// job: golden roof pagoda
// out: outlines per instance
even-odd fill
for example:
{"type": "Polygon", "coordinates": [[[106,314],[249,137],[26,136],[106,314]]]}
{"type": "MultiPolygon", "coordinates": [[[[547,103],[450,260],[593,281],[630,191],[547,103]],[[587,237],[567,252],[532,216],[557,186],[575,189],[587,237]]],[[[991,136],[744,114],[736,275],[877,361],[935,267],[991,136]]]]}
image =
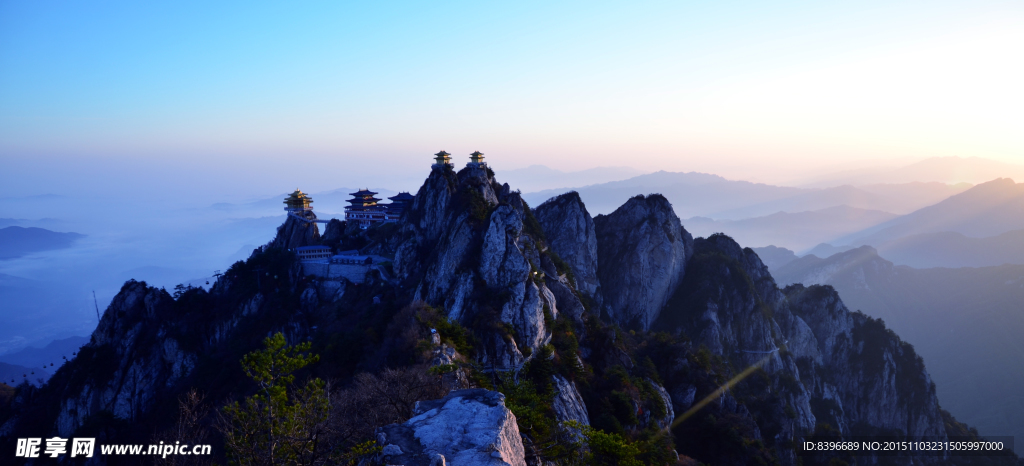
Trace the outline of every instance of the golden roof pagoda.
{"type": "Polygon", "coordinates": [[[298,188],[286,198],[284,202],[286,205],[285,210],[298,212],[312,210],[311,204],[313,201],[311,197],[301,191],[298,188]]]}
{"type": "Polygon", "coordinates": [[[450,154],[443,150],[435,154],[435,166],[441,166],[445,165],[450,164],[451,159],[450,154]]]}
{"type": "Polygon", "coordinates": [[[478,151],[474,151],[474,152],[470,154],[471,162],[471,163],[478,164],[485,163],[483,162],[484,156],[484,154],[478,151]]]}

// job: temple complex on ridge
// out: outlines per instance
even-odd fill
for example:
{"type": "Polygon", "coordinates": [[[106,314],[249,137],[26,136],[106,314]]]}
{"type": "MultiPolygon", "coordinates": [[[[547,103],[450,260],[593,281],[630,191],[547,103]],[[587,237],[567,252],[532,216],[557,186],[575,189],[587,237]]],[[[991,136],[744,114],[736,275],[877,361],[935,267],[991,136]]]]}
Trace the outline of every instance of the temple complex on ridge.
{"type": "MultiPolygon", "coordinates": [[[[413,203],[415,196],[407,192],[401,192],[397,195],[387,198],[393,202],[389,204],[378,204],[382,200],[375,197],[378,193],[365,188],[349,195],[353,197],[347,201],[349,205],[345,207],[345,220],[357,225],[362,229],[366,229],[375,224],[397,221],[401,216],[413,203]]],[[[286,211],[302,216],[302,213],[312,211],[312,198],[297,189],[285,199],[286,211]]],[[[442,150],[434,155],[434,161],[432,168],[437,169],[454,168],[450,154],[442,150]]],[[[487,164],[484,160],[484,153],[475,150],[470,156],[470,161],[466,166],[472,168],[486,168],[487,164]]]]}
{"type": "Polygon", "coordinates": [[[389,204],[377,204],[381,199],[374,197],[377,193],[364,188],[355,193],[350,193],[353,199],[347,200],[351,204],[345,208],[345,220],[358,225],[363,230],[376,223],[393,222],[398,220],[406,209],[411,204],[415,197],[407,192],[402,192],[389,198],[393,202],[389,204]]]}
{"type": "MultiPolygon", "coordinates": [[[[325,278],[325,284],[335,283],[342,277],[354,283],[363,283],[367,274],[373,267],[385,274],[378,264],[385,263],[391,258],[372,255],[366,255],[358,250],[335,251],[335,247],[317,244],[311,244],[292,248],[297,258],[302,265],[305,273],[325,278]]],[[[364,230],[376,224],[394,222],[398,221],[406,210],[410,209],[415,200],[415,196],[406,191],[390,197],[390,203],[380,204],[381,199],[374,197],[379,193],[364,189],[360,189],[350,194],[349,205],[345,207],[345,221],[364,230]]],[[[315,228],[315,223],[328,223],[336,220],[317,219],[312,207],[313,198],[297,189],[285,198],[285,208],[289,216],[305,222],[305,226],[315,228]]],[[[454,169],[450,154],[442,150],[435,154],[432,168],[438,170],[454,169]]],[[[475,169],[488,169],[482,152],[474,151],[471,155],[466,168],[475,169]]]]}
{"type": "Polygon", "coordinates": [[[381,199],[373,197],[378,193],[370,191],[367,189],[360,189],[359,191],[349,194],[353,197],[347,201],[350,205],[345,207],[345,220],[348,222],[358,224],[360,228],[365,229],[372,224],[384,222],[387,218],[387,207],[377,204],[381,199]]]}

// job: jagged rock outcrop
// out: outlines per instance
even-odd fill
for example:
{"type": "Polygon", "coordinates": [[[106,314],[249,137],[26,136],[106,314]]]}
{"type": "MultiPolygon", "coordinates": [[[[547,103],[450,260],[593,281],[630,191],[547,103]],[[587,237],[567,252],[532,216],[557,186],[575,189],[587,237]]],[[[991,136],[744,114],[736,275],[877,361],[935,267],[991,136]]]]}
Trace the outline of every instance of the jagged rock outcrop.
{"type": "Polygon", "coordinates": [[[450,221],[448,217],[450,203],[457,190],[459,183],[458,177],[451,169],[434,169],[417,193],[406,215],[406,221],[403,227],[405,240],[397,252],[395,264],[397,273],[412,273],[420,265],[416,260],[423,252],[417,248],[428,248],[438,241],[450,221]]]}
{"type": "Polygon", "coordinates": [[[493,312],[501,321],[512,326],[516,338],[511,341],[500,335],[485,338],[482,361],[499,369],[515,368],[526,359],[522,352],[528,348],[533,351],[548,343],[551,331],[545,327],[545,314],[555,317],[558,313],[558,301],[543,279],[542,267],[543,247],[539,242],[539,231],[532,234],[526,229],[526,219],[530,215],[519,194],[496,182],[491,172],[482,168],[467,168],[455,173],[450,168],[435,168],[421,189],[405,219],[394,262],[396,275],[416,290],[414,298],[444,308],[449,319],[467,324],[483,309],[493,312]]]}
{"type": "Polygon", "coordinates": [[[543,229],[549,245],[570,268],[575,279],[572,285],[578,290],[591,296],[600,303],[600,281],[598,277],[598,260],[597,237],[594,221],[588,212],[582,200],[577,192],[573,191],[548,200],[536,208],[535,214],[543,229]]]}
{"type": "MultiPolygon", "coordinates": [[[[695,241],[695,251],[684,281],[654,328],[685,332],[698,344],[733,362],[736,367],[758,366],[765,371],[776,390],[777,400],[765,403],[777,410],[771,430],[775,441],[813,432],[820,425],[827,425],[845,435],[864,435],[881,432],[901,433],[912,438],[946,438],[934,388],[923,364],[910,347],[878,321],[847,310],[831,287],[794,285],[781,292],[764,265],[751,249],[743,249],[724,234],[695,241]]],[[[688,408],[699,394],[687,384],[669,390],[676,409],[688,408]]],[[[795,460],[782,453],[786,463],[795,460]]],[[[738,406],[734,412],[746,410],[738,406]]]]}
{"type": "Polygon", "coordinates": [[[551,293],[555,300],[558,312],[567,316],[575,322],[582,322],[586,309],[566,278],[562,277],[552,278],[553,274],[547,271],[545,278],[545,285],[551,293]]]}
{"type": "Polygon", "coordinates": [[[330,219],[324,228],[324,231],[320,239],[323,244],[335,247],[339,244],[345,232],[347,223],[337,219],[330,219]]]}
{"type": "Polygon", "coordinates": [[[603,308],[613,321],[623,326],[647,330],[658,317],[662,309],[683,278],[686,264],[693,251],[693,238],[681,225],[668,200],[658,194],[647,196],[635,196],[609,215],[600,215],[594,219],[598,250],[598,274],[602,289],[603,308]]]}
{"type": "Polygon", "coordinates": [[[553,405],[554,412],[559,422],[574,421],[582,425],[590,425],[589,415],[585,404],[574,382],[569,381],[563,377],[555,374],[551,379],[554,383],[555,395],[553,405]]]}
{"type": "Polygon", "coordinates": [[[505,405],[502,393],[480,389],[456,390],[440,400],[422,401],[417,403],[413,417],[402,424],[392,424],[378,429],[377,442],[383,446],[381,464],[402,464],[408,466],[428,466],[449,464],[464,466],[484,465],[497,466],[501,465],[526,466],[524,448],[515,416],[505,405]]]}
{"type": "Polygon", "coordinates": [[[138,419],[150,408],[156,391],[169,386],[188,374],[196,365],[197,354],[182,350],[175,339],[167,335],[166,330],[159,325],[160,320],[166,318],[173,299],[166,291],[148,287],[145,283],[130,281],[123,287],[104,314],[89,343],[81,349],[77,359],[81,364],[106,366],[106,371],[81,374],[88,379],[78,390],[71,391],[61,404],[56,423],[56,432],[62,436],[69,436],[91,416],[106,410],[117,417],[131,421],[138,419]]]}
{"type": "Polygon", "coordinates": [[[648,411],[642,421],[645,425],[654,422],[659,428],[663,429],[667,428],[675,418],[675,414],[672,399],[665,387],[655,381],[648,378],[646,381],[653,387],[664,406],[665,411],[662,415],[658,416],[648,411]]]}
{"type": "Polygon", "coordinates": [[[302,220],[314,220],[317,218],[313,211],[303,211],[305,212],[291,213],[286,217],[285,222],[278,228],[276,237],[270,244],[271,247],[286,249],[292,249],[305,246],[318,245],[321,239],[318,226],[315,222],[302,220]]]}
{"type": "MultiPolygon", "coordinates": [[[[486,376],[500,389],[506,376],[554,389],[549,412],[557,419],[633,435],[647,428],[667,428],[674,418],[707,399],[704,410],[673,430],[681,452],[716,464],[797,463],[792,443],[825,427],[846,435],[905,434],[911,438],[944,437],[944,423],[928,373],[912,349],[873,318],[848,311],[832,288],[793,286],[781,291],[757,255],[721,234],[693,241],[662,195],[636,196],[610,215],[591,218],[574,192],[551,200],[532,212],[517,192],[495,180],[492,171],[479,166],[455,172],[448,167],[434,169],[400,223],[367,233],[333,220],[319,239],[315,225],[289,216],[274,241],[228,271],[210,290],[189,290],[176,300],[163,291],[130,281],[108,309],[91,341],[73,363],[54,376],[61,387],[45,387],[60,404],[54,432],[65,436],[107,410],[122,419],[135,420],[158,402],[170,403],[204,371],[208,388],[221,364],[234,364],[268,332],[282,330],[289,341],[309,341],[328,351],[314,371],[349,370],[373,370],[414,359],[439,369],[442,388],[464,388],[486,376]],[[288,249],[322,241],[354,244],[383,255],[394,254],[392,278],[383,265],[363,284],[327,281],[303,275],[288,249]],[[736,440],[733,462],[683,441],[700,433],[736,440]],[[633,333],[586,316],[585,303],[619,326],[640,330],[633,333]],[[746,378],[725,392],[717,389],[746,367],[746,378]],[[430,334],[424,326],[443,317],[450,319],[430,334]],[[206,356],[232,352],[231,360],[211,360],[206,356]]],[[[542,464],[547,438],[534,438],[533,421],[522,434],[499,392],[460,389],[439,400],[421,402],[409,420],[379,429],[382,464],[542,464]]],[[[224,400],[245,396],[226,389],[214,397],[224,400]]],[[[384,423],[408,418],[407,409],[384,423]]]]}
{"type": "Polygon", "coordinates": [[[903,431],[912,438],[945,438],[946,434],[934,386],[921,358],[917,356],[913,348],[887,329],[881,321],[846,309],[835,290],[828,286],[810,286],[794,285],[786,288],[785,292],[795,314],[808,323],[816,339],[818,360],[813,353],[801,355],[809,360],[803,378],[808,379],[816,396],[833,402],[831,415],[837,420],[838,430],[849,426],[868,426],[879,431],[903,431]]]}

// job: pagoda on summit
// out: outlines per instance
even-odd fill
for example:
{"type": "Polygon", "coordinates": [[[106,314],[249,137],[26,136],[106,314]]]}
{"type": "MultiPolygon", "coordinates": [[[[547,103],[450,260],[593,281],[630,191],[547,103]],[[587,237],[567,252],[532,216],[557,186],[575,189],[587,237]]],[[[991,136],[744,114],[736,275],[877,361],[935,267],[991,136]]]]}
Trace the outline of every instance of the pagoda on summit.
{"type": "Polygon", "coordinates": [[[470,154],[470,161],[466,166],[473,167],[486,167],[486,162],[483,161],[484,157],[484,154],[478,151],[474,151],[474,152],[470,154]]]}
{"type": "Polygon", "coordinates": [[[312,206],[310,205],[313,201],[312,198],[297,188],[293,193],[286,197],[284,202],[286,205],[285,210],[289,212],[294,212],[298,213],[308,211],[312,211],[312,206]]]}
{"type": "Polygon", "coordinates": [[[450,154],[443,150],[435,154],[435,163],[431,166],[434,168],[443,168],[446,166],[452,167],[450,154]]]}

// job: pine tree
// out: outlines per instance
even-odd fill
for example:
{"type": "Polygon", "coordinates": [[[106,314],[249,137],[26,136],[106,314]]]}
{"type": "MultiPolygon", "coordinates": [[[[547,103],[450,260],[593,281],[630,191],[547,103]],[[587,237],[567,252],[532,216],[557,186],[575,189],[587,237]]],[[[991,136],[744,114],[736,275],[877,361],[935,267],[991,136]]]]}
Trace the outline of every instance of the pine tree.
{"type": "Polygon", "coordinates": [[[325,384],[321,379],[313,378],[300,388],[293,387],[294,372],[319,360],[318,356],[309,353],[310,342],[289,346],[281,332],[263,340],[265,348],[245,355],[241,361],[244,371],[258,386],[257,393],[245,399],[243,403],[235,402],[225,407],[222,424],[228,456],[233,463],[246,466],[269,465],[310,465],[325,464],[332,459],[328,428],[330,405],[325,384]]]}

